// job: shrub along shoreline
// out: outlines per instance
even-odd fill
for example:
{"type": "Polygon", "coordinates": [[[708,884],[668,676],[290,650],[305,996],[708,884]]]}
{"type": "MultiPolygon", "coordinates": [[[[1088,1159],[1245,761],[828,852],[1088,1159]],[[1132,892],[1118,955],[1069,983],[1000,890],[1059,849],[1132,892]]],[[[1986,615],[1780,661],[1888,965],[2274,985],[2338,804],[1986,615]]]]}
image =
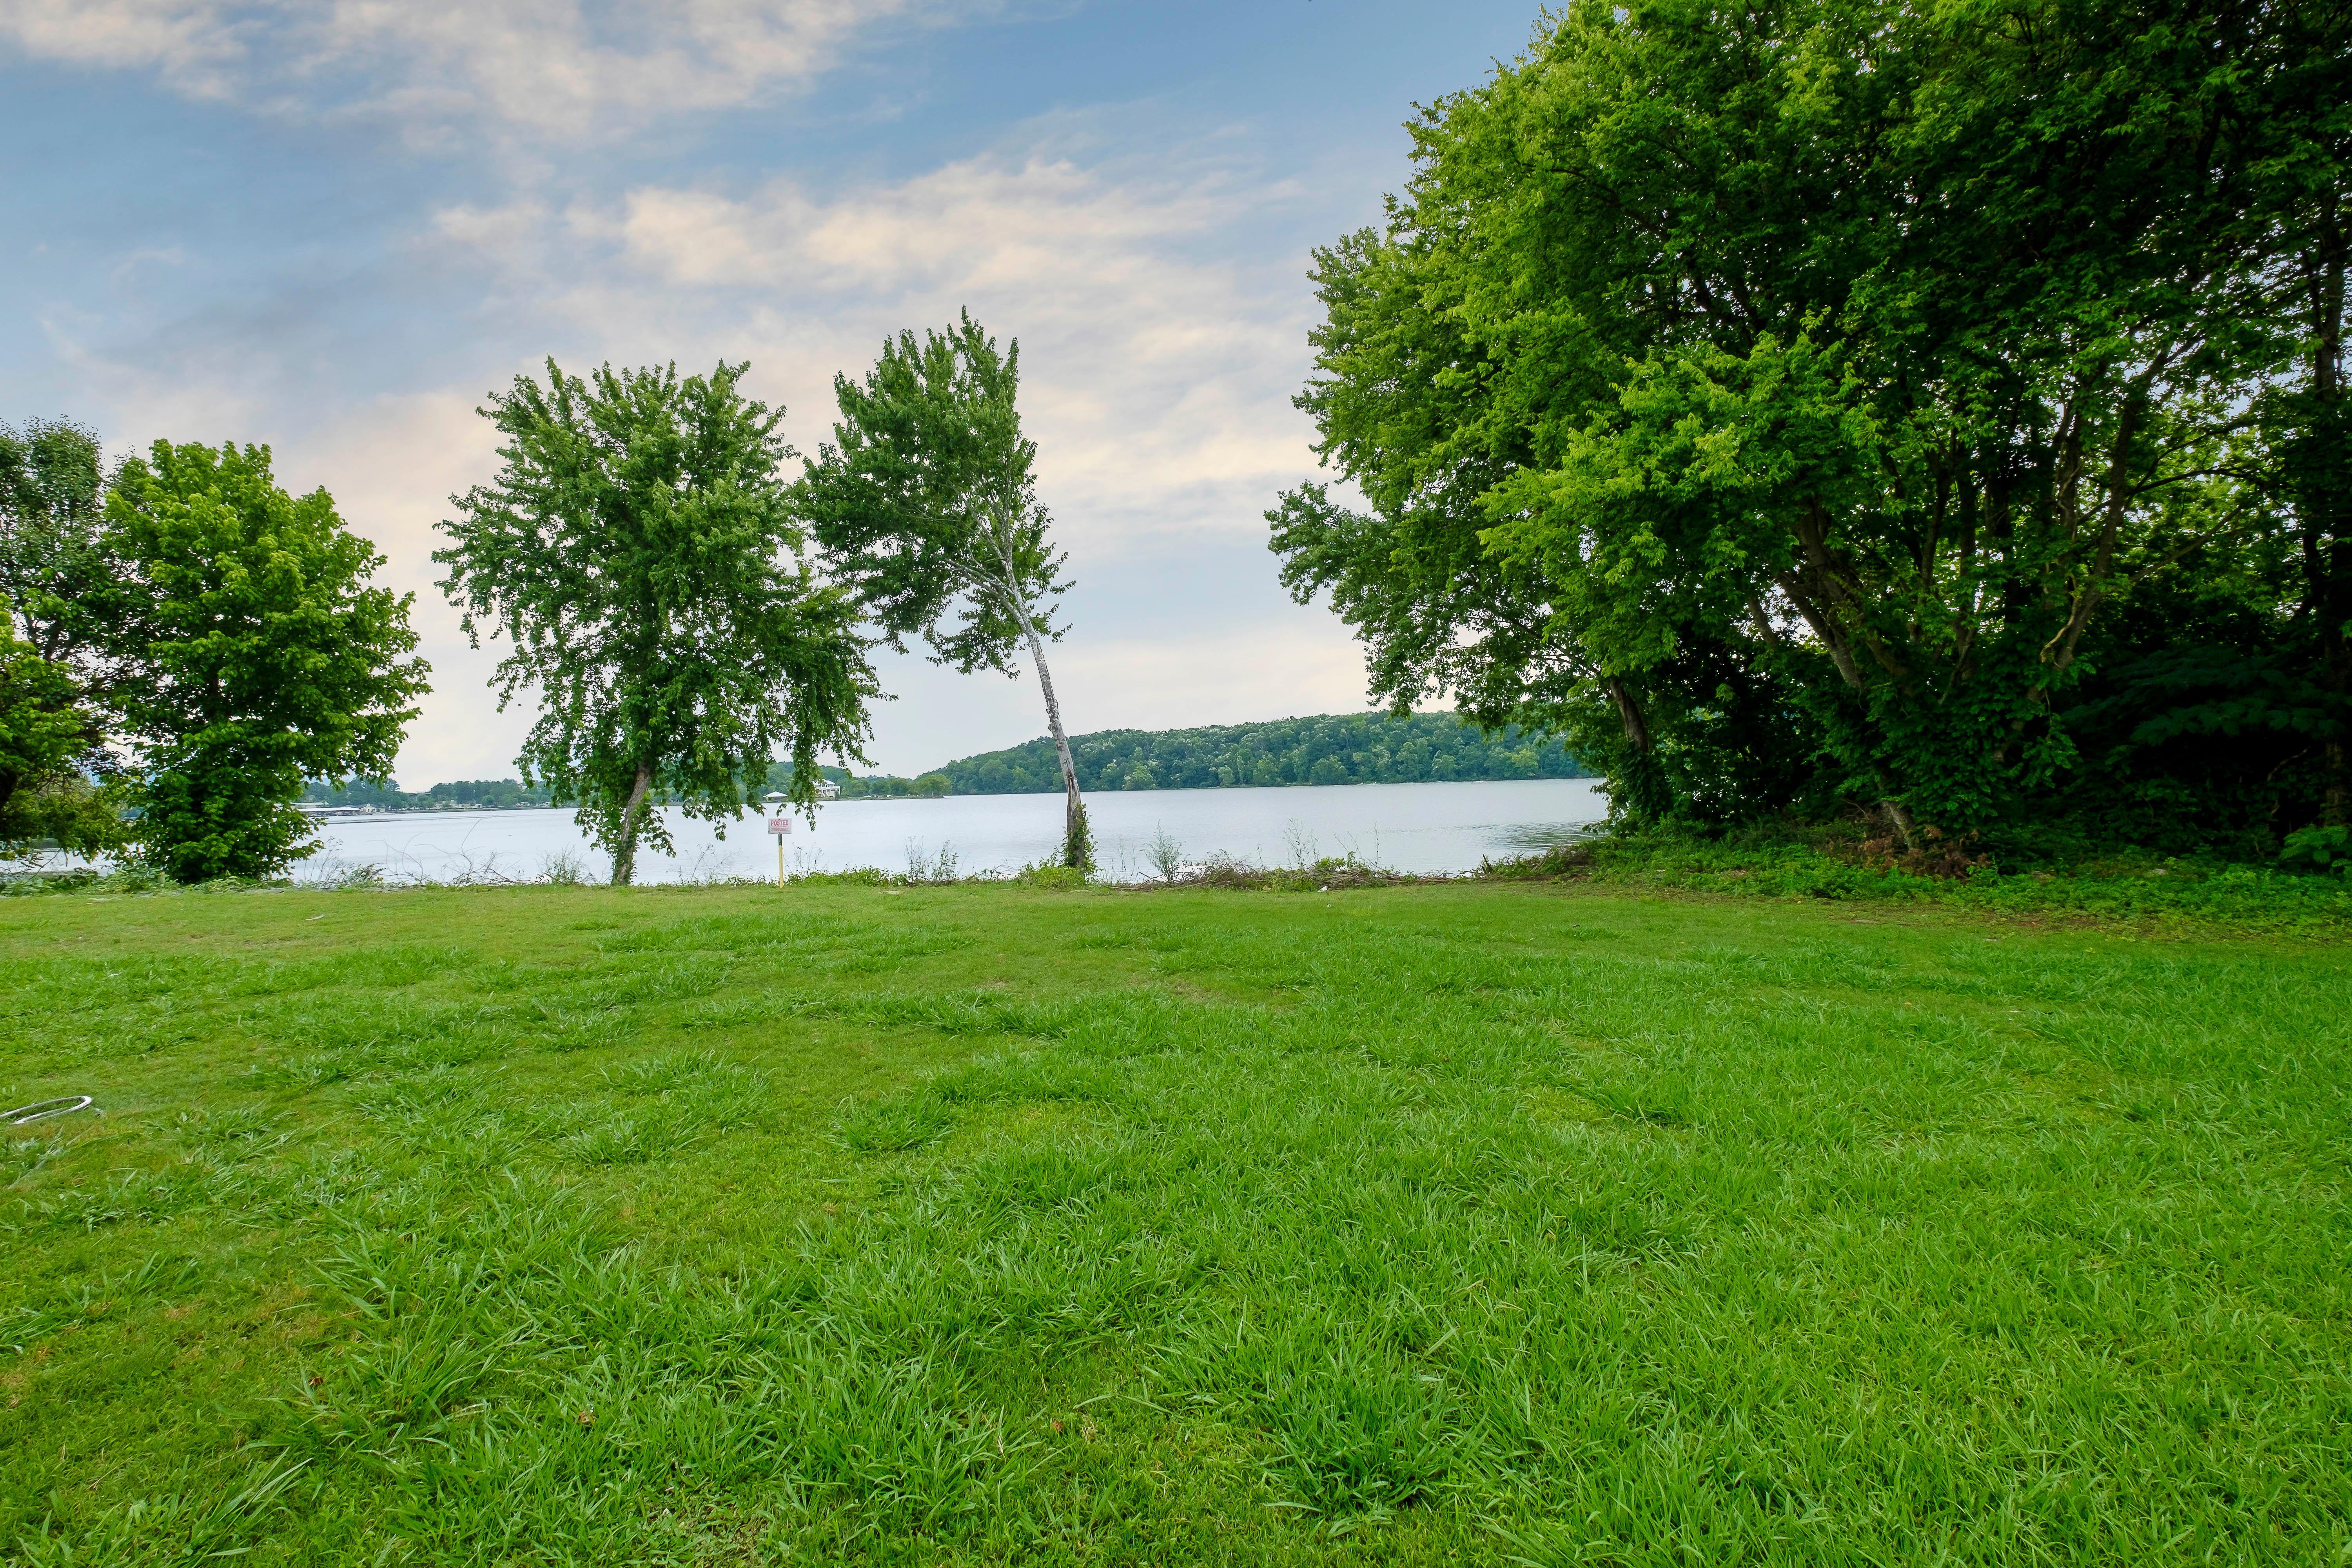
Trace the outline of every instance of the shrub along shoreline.
{"type": "MultiPolygon", "coordinates": [[[[2011,920],[2117,922],[2202,935],[2244,932],[2335,940],[2352,934],[2352,877],[2129,851],[2082,858],[2070,865],[2007,872],[1981,865],[1955,875],[1929,875],[1870,857],[1854,832],[1795,840],[1716,838],[1654,831],[1601,835],[1455,874],[1404,873],[1346,855],[1290,866],[1264,865],[1223,855],[1169,865],[1169,875],[1120,882],[1054,865],[1031,865],[1013,873],[936,874],[867,867],[796,873],[786,879],[792,888],[992,886],[1136,893],[1206,889],[1296,894],[1485,882],[1548,882],[1654,893],[1942,909],[2011,920]]],[[[439,889],[592,885],[570,864],[547,877],[489,875],[453,883],[384,880],[360,871],[335,884],[231,879],[182,886],[144,870],[0,874],[0,897],[196,895],[276,890],[409,891],[439,889]]],[[[674,893],[692,888],[773,886],[762,876],[644,886],[648,893],[674,893]]]]}
{"type": "Polygon", "coordinates": [[[2230,931],[2326,937],[2352,934],[2352,878],[2131,851],[2084,858],[2070,865],[2007,871],[1979,866],[1956,877],[1924,874],[1865,857],[1853,838],[1815,837],[1814,841],[1713,839],[1667,833],[1608,836],[1481,868],[1481,878],[1506,880],[1569,879],[1605,887],[1727,897],[1940,908],[2012,919],[2071,918],[2180,928],[2204,934],[2230,931]]]}

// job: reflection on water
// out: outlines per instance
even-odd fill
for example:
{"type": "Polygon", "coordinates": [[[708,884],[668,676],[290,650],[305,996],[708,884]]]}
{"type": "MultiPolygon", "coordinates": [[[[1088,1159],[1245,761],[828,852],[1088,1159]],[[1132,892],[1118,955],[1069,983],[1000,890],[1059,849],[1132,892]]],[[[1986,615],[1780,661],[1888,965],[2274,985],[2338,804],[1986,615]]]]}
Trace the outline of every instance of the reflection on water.
{"type": "MultiPolygon", "coordinates": [[[[1607,804],[1595,781],[1524,781],[1104,793],[1088,798],[1098,862],[1107,874],[1126,881],[1154,875],[1155,844],[1164,836],[1190,864],[1220,853],[1264,864],[1296,864],[1342,854],[1407,873],[1463,872],[1486,858],[1532,853],[1578,836],[1605,816],[1607,804]]],[[[782,844],[786,869],[942,868],[943,857],[961,874],[1013,869],[1051,857],[1060,835],[1062,797],[1029,795],[837,802],[821,806],[814,827],[801,820],[782,844]]],[[[586,843],[567,809],[367,816],[322,824],[320,854],[297,868],[304,879],[330,879],[371,866],[389,879],[449,881],[538,878],[568,864],[588,880],[608,877],[608,859],[586,843]]],[[[676,845],[670,857],[640,851],[638,875],[645,881],[700,881],[776,875],[779,846],[752,816],[717,831],[671,812],[665,816],[676,845]]]]}
{"type": "MultiPolygon", "coordinates": [[[[1497,856],[1535,855],[1559,845],[1573,842],[1587,836],[1597,823],[1597,818],[1591,821],[1538,823],[1496,826],[1491,830],[1489,853],[1497,856]]],[[[1601,809],[1605,815],[1605,801],[1601,809]]]]}

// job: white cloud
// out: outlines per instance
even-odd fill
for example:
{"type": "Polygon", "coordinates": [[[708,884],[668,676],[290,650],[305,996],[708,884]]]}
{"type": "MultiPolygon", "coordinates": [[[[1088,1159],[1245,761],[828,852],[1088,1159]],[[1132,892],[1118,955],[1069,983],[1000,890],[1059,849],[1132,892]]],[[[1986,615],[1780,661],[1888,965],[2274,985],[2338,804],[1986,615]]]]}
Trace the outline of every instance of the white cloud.
{"type": "Polygon", "coordinates": [[[91,67],[152,69],[179,92],[315,113],[377,112],[415,128],[485,120],[532,132],[570,137],[640,123],[664,114],[739,106],[803,86],[836,63],[856,37],[889,27],[937,24],[974,9],[950,0],[0,0],[0,37],[29,57],[91,67]]]}
{"type": "Polygon", "coordinates": [[[788,403],[794,439],[812,447],[827,428],[833,374],[861,371],[892,331],[950,324],[961,308],[1023,349],[1024,420],[1041,446],[1044,491],[1072,542],[1089,551],[1113,547],[1118,536],[1177,529],[1256,530],[1273,490],[1312,467],[1307,423],[1287,403],[1307,366],[1304,257],[1265,257],[1234,233],[1280,216],[1301,198],[1288,183],[1253,183],[1229,167],[1091,168],[1045,152],[968,158],[912,179],[819,197],[790,179],[746,194],[655,185],[557,211],[531,200],[505,208],[454,207],[438,216],[440,239],[507,269],[506,291],[540,301],[600,358],[707,362],[749,356],[762,395],[788,403]]]}
{"type": "Polygon", "coordinates": [[[1362,650],[1324,615],[1278,611],[1263,616],[1243,635],[1225,634],[1186,643],[1104,636],[1074,641],[1070,660],[1055,656],[1057,688],[1080,728],[1179,728],[1256,721],[1327,711],[1352,711],[1365,707],[1362,650]]]}
{"type": "Polygon", "coordinates": [[[119,285],[131,282],[144,267],[180,268],[188,261],[188,254],[184,247],[174,246],[133,250],[124,255],[112,269],[111,279],[119,285]]]}
{"type": "Polygon", "coordinates": [[[123,456],[160,437],[184,441],[244,439],[265,410],[257,390],[237,374],[232,355],[222,353],[197,357],[174,367],[177,374],[158,377],[151,366],[105,353],[89,341],[100,333],[102,324],[59,310],[45,313],[39,320],[52,356],[87,399],[106,410],[105,429],[109,452],[123,456]]]}
{"type": "Polygon", "coordinates": [[[1186,181],[1119,181],[1042,150],[1016,159],[992,154],[961,160],[903,183],[858,190],[820,205],[788,180],[740,200],[705,191],[649,187],[629,192],[617,209],[578,209],[570,217],[575,233],[618,241],[627,260],[667,281],[695,286],[805,286],[880,291],[959,287],[1039,293],[1077,283],[1097,297],[1105,289],[1133,289],[1157,271],[1151,258],[1170,240],[1203,237],[1280,193],[1237,189],[1214,171],[1186,181]]]}
{"type": "Polygon", "coordinates": [[[459,246],[509,257],[523,255],[546,230],[550,216],[548,208],[540,202],[528,200],[503,206],[482,208],[461,205],[444,209],[434,216],[434,226],[441,237],[459,246]]]}
{"type": "Polygon", "coordinates": [[[158,68],[190,89],[209,93],[217,91],[222,68],[245,58],[246,45],[226,6],[203,0],[6,0],[0,4],[0,32],[28,56],[95,67],[158,68]]]}
{"type": "MultiPolygon", "coordinates": [[[[1287,402],[1307,367],[1305,255],[1269,239],[1317,207],[1296,184],[1255,174],[1244,141],[1158,151],[1150,160],[1087,163],[1069,152],[1074,137],[1042,136],[1013,151],[967,157],[912,178],[826,192],[784,178],[744,191],[669,183],[555,205],[535,196],[503,206],[453,206],[437,215],[425,265],[488,265],[499,297],[534,317],[540,343],[568,365],[751,358],[756,395],[789,405],[786,432],[805,450],[828,433],[834,374],[862,372],[890,331],[950,323],[961,307],[1023,347],[1024,424],[1041,445],[1041,485],[1077,576],[1070,637],[1052,658],[1071,721],[1077,728],[1226,722],[1362,705],[1361,651],[1328,615],[1287,605],[1273,585],[1261,515],[1276,491],[1313,471],[1309,424],[1287,402]]],[[[1034,680],[959,677],[912,659],[891,661],[887,681],[901,699],[877,710],[877,763],[908,771],[1042,732],[1034,680]]],[[[488,700],[460,689],[486,657],[461,655],[440,670],[434,711],[403,765],[418,778],[446,776],[457,761],[424,738],[464,730],[473,745],[501,744],[522,721],[490,719],[488,700]]],[[[538,367],[535,356],[503,366],[482,385],[538,367]]]]}
{"type": "MultiPolygon", "coordinates": [[[[449,497],[492,472],[494,437],[473,411],[484,393],[553,354],[568,366],[751,359],[754,395],[789,406],[786,432],[805,450],[827,436],[835,372],[862,373],[890,331],[950,323],[961,307],[1023,346],[1024,419],[1041,447],[1041,482],[1078,582],[1054,671],[1076,728],[1233,721],[1360,705],[1360,653],[1329,616],[1288,605],[1273,584],[1261,514],[1275,492],[1313,471],[1308,422],[1287,405],[1308,363],[1302,234],[1333,226],[1321,197],[1261,172],[1246,138],[1228,135],[1117,161],[1065,123],[908,178],[831,189],[788,178],[734,188],[669,180],[600,196],[539,190],[509,202],[443,207],[383,269],[433,280],[439,307],[431,371],[388,393],[385,375],[334,380],[322,366],[362,361],[372,338],[327,356],[315,348],[364,292],[321,287],[297,314],[165,307],[159,294],[101,320],[51,316],[51,349],[83,406],[121,437],[270,441],[289,487],[328,487],[349,521],[386,553],[385,581],[413,593],[435,687],[399,765],[408,784],[509,773],[530,708],[499,714],[485,683],[500,649],[469,650],[428,560],[449,497]]],[[[962,678],[912,658],[890,663],[887,682],[901,700],[877,709],[877,763],[904,772],[1026,738],[1043,730],[1034,679],[962,678]]],[[[157,257],[140,259],[131,277],[161,278],[157,257]]]]}

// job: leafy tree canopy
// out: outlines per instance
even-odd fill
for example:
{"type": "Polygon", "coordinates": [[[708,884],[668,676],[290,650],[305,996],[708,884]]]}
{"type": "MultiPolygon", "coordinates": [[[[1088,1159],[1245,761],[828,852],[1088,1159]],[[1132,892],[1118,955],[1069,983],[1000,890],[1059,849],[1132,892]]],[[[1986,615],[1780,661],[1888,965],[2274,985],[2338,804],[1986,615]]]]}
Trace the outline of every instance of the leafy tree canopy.
{"type": "Polygon", "coordinates": [[[1063,634],[1053,623],[1053,596],[1066,591],[1063,553],[1049,541],[1049,515],[1035,496],[1035,444],[1024,436],[1017,409],[1018,342],[1001,351],[967,312],[949,332],[903,333],[888,342],[863,384],[837,376],[835,439],[807,463],[795,499],[835,572],[898,648],[910,634],[922,636],[938,660],[968,674],[984,668],[1013,675],[1015,651],[1024,644],[1038,678],[1067,801],[1063,860],[1078,867],[1090,858],[1084,805],[1043,646],[1063,634]]]}
{"type": "Polygon", "coordinates": [[[778,467],[792,454],[775,430],[782,416],[738,390],[748,365],[721,363],[709,375],[677,376],[674,366],[567,375],[550,359],[545,384],[524,375],[481,411],[502,435],[500,476],[453,500],[458,515],[441,526],[453,542],[434,557],[451,570],[442,587],[461,608],[469,637],[505,635],[512,647],[495,676],[502,704],[533,688],[541,710],[518,761],[526,780],[581,804],[579,820],[612,856],[615,883],[630,881],[640,841],[668,850],[669,835],[647,797],[667,798],[688,815],[724,823],[752,803],[779,747],[795,763],[794,800],[813,804],[820,749],[858,756],[875,684],[849,591],[819,583],[806,563],[778,467]]]}
{"type": "Polygon", "coordinates": [[[20,429],[0,425],[0,853],[47,843],[84,855],[107,852],[122,842],[120,792],[98,781],[106,768],[103,661],[93,646],[93,602],[120,574],[102,541],[101,448],[94,433],[69,421],[33,420],[20,429]]]}
{"type": "Polygon", "coordinates": [[[94,432],[68,421],[33,420],[19,430],[0,425],[0,590],[22,636],[45,659],[66,660],[86,648],[95,631],[87,612],[94,595],[117,574],[102,542],[101,447],[94,432]]]}
{"type": "Polygon", "coordinates": [[[0,854],[14,855],[45,843],[89,856],[117,847],[123,837],[117,792],[101,786],[89,776],[99,741],[97,721],[80,701],[79,684],[67,668],[47,658],[0,622],[0,854]]]}
{"type": "MultiPolygon", "coordinates": [[[[1325,590],[1370,645],[1374,693],[1399,706],[1450,690],[1475,717],[1555,725],[1611,774],[1622,807],[1712,820],[1883,802],[1903,832],[1922,818],[1961,829],[2014,816],[2084,774],[2077,708],[2104,697],[2095,681],[2157,650],[2132,641],[2132,605],[2200,602],[2214,622],[2289,625],[2297,551],[2325,562],[2341,526],[2294,510],[2281,457],[2317,416],[2263,416],[2282,385],[2327,381],[2343,282],[2336,201],[2352,120],[2316,84],[2343,79],[2341,8],[2053,0],[1927,7],[1886,0],[1790,0],[1733,11],[1688,0],[1582,0],[1544,23],[1528,55],[1415,122],[1415,173],[1386,224],[1318,253],[1317,374],[1298,401],[1318,422],[1323,456],[1362,492],[1361,510],[1308,485],[1269,514],[1286,583],[1302,599],[1325,590]]],[[[2315,687],[2318,742],[2342,732],[2343,703],[2315,687]]]]}
{"type": "Polygon", "coordinates": [[[296,499],[273,481],[268,447],[160,443],[123,465],[106,498],[102,546],[125,570],[83,601],[110,657],[137,668],[117,689],[142,855],[178,880],[270,874],[310,851],[309,825],[295,805],[310,776],[379,775],[389,769],[428,674],[409,623],[410,598],[369,582],[383,557],[344,526],[325,489],[296,499]]]}
{"type": "Polygon", "coordinates": [[[1017,407],[1018,343],[1002,352],[966,314],[948,333],[906,331],[888,341],[866,381],[835,378],[841,419],[817,458],[807,461],[794,498],[835,575],[856,588],[862,606],[901,651],[907,636],[921,636],[940,660],[967,674],[984,668],[1008,673],[1025,639],[1024,618],[1045,637],[1059,637],[1045,601],[1067,589],[1058,579],[1065,560],[1047,537],[1050,518],[1034,496],[1036,446],[1023,435],[1017,407]]]}

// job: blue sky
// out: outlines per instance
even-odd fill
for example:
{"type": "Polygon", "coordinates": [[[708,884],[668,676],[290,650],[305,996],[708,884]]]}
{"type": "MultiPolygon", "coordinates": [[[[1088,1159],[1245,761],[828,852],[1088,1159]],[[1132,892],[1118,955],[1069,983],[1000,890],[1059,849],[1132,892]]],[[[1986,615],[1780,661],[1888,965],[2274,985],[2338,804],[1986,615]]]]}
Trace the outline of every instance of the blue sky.
{"type": "MultiPolygon", "coordinates": [[[[1227,722],[1362,706],[1360,654],[1328,610],[1292,606],[1276,585],[1260,515],[1278,490],[1315,474],[1307,425],[1287,404],[1307,367],[1308,248],[1370,221],[1403,176],[1411,105],[1474,83],[1525,44],[1532,4],[1313,0],[1171,5],[885,0],[0,0],[0,153],[9,219],[0,226],[0,420],[66,414],[97,426],[118,453],[158,438],[268,442],[288,484],[327,487],[415,605],[436,685],[400,762],[404,783],[509,774],[526,713],[499,714],[483,683],[498,649],[469,650],[433,583],[434,521],[494,463],[478,402],[550,353],[570,365],[750,358],[755,395],[787,405],[786,432],[804,448],[826,436],[833,374],[863,369],[889,331],[950,322],[961,306],[1024,347],[1024,411],[1076,582],[1054,671],[1074,729],[1227,722]]],[[[914,658],[887,661],[874,757],[903,773],[1043,732],[1034,680],[959,676],[914,658]]]]}

